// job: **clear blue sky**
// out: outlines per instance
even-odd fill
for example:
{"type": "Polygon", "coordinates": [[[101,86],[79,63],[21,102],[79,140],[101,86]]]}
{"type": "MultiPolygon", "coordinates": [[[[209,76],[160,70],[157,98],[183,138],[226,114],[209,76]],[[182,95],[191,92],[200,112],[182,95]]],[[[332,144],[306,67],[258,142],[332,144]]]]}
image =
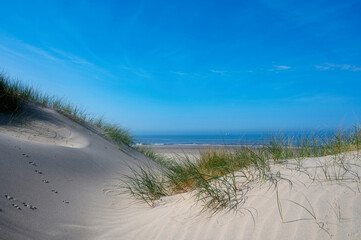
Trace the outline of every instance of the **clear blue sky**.
{"type": "Polygon", "coordinates": [[[97,115],[104,115],[107,120],[118,123],[135,133],[177,131],[218,131],[333,127],[338,126],[347,126],[358,121],[361,116],[361,5],[360,0],[352,1],[313,0],[309,1],[183,1],[6,1],[0,0],[0,69],[51,94],[65,97],[74,103],[97,115]]]}

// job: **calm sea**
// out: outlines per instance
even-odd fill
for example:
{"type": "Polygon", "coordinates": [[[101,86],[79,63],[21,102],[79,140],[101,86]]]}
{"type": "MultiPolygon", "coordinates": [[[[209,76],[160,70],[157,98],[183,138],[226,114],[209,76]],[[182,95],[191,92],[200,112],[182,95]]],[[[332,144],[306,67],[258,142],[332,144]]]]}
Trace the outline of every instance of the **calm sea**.
{"type": "MultiPolygon", "coordinates": [[[[253,145],[265,143],[269,142],[272,136],[281,136],[289,138],[298,138],[304,135],[310,133],[303,131],[286,131],[282,132],[250,132],[236,133],[214,134],[173,134],[169,135],[163,134],[151,134],[135,135],[135,140],[136,144],[149,145],[253,145]]],[[[316,133],[321,135],[321,131],[316,133]]],[[[322,134],[324,135],[324,131],[322,134]]]]}

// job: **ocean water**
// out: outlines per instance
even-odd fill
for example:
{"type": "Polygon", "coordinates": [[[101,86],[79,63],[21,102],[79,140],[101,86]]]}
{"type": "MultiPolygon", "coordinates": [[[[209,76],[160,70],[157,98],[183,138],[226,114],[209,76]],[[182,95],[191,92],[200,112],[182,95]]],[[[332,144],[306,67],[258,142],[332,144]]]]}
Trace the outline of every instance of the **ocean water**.
{"type": "Polygon", "coordinates": [[[136,142],[137,144],[148,145],[235,145],[252,144],[258,141],[262,141],[262,137],[258,134],[236,135],[235,134],[231,135],[202,134],[202,135],[199,134],[195,135],[139,135],[135,136],[136,142]]]}
{"type": "Polygon", "coordinates": [[[153,134],[135,135],[135,140],[136,144],[145,145],[254,145],[268,143],[273,136],[279,136],[291,138],[296,138],[301,136],[305,134],[304,132],[294,131],[289,131],[285,132],[279,132],[275,133],[269,132],[249,132],[237,133],[215,134],[153,134]]]}

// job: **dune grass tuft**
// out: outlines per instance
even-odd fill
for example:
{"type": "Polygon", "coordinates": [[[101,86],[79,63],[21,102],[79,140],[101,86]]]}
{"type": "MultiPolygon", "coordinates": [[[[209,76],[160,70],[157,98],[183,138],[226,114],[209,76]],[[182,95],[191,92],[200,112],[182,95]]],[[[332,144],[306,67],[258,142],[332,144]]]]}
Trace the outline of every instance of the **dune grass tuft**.
{"type": "Polygon", "coordinates": [[[55,96],[51,96],[40,92],[32,87],[23,84],[19,81],[15,79],[12,79],[3,73],[0,73],[0,113],[11,114],[15,116],[22,111],[26,102],[34,102],[44,106],[52,108],[76,121],[80,122],[84,121],[95,125],[103,130],[105,136],[117,143],[124,143],[128,145],[133,144],[133,137],[129,134],[127,130],[123,129],[117,125],[104,122],[102,118],[94,118],[84,110],[68,102],[61,98],[55,96]]]}
{"type": "Polygon", "coordinates": [[[150,168],[140,167],[136,170],[131,168],[132,175],[126,175],[123,181],[124,185],[125,192],[132,196],[136,199],[146,202],[151,207],[155,206],[156,200],[164,196],[168,196],[166,189],[164,185],[164,181],[163,177],[158,174],[150,168]]]}
{"type": "Polygon", "coordinates": [[[17,90],[17,86],[16,84],[12,85],[8,78],[7,79],[4,75],[0,74],[0,112],[5,113],[17,113],[20,109],[22,105],[22,100],[19,96],[18,98],[17,90]]]}
{"type": "Polygon", "coordinates": [[[138,145],[137,145],[133,147],[138,151],[142,153],[147,157],[161,164],[162,165],[166,164],[169,159],[167,159],[163,156],[160,154],[156,153],[153,149],[146,146],[138,145]]]}
{"type": "MultiPolygon", "coordinates": [[[[332,155],[336,156],[341,153],[360,150],[361,144],[361,129],[358,125],[351,129],[328,132],[322,135],[311,134],[309,133],[299,136],[287,137],[278,135],[271,137],[270,142],[266,144],[246,147],[234,150],[206,150],[200,152],[200,157],[193,159],[186,155],[184,159],[170,160],[166,160],[152,150],[142,150],[146,155],[162,165],[159,174],[145,169],[138,173],[138,179],[143,180],[142,175],[145,175],[147,181],[149,181],[147,174],[155,174],[152,179],[162,179],[162,186],[165,192],[169,195],[191,191],[197,202],[201,202],[205,209],[210,209],[215,212],[225,208],[237,208],[242,206],[246,198],[245,195],[251,182],[267,182],[274,186],[278,194],[278,190],[277,185],[279,181],[284,180],[289,181],[282,177],[280,172],[273,173],[271,169],[272,165],[279,164],[287,164],[289,159],[293,159],[300,160],[307,157],[318,157],[332,155]]],[[[325,171],[333,171],[333,180],[345,179],[344,174],[354,174],[355,179],[360,179],[359,176],[346,167],[341,158],[336,158],[333,162],[321,167],[325,171]]],[[[132,191],[145,194],[148,189],[139,184],[140,188],[132,188],[132,191]]],[[[282,217],[282,209],[278,197],[277,203],[282,217]]],[[[325,172],[326,180],[332,179],[330,174],[325,172]]],[[[156,195],[158,198],[162,195],[156,195]]]]}
{"type": "Polygon", "coordinates": [[[134,143],[133,138],[128,132],[128,131],[120,127],[115,124],[105,123],[101,123],[103,124],[94,124],[98,127],[104,130],[105,135],[111,139],[115,142],[119,144],[119,143],[123,143],[129,146],[133,144],[134,143]]]}

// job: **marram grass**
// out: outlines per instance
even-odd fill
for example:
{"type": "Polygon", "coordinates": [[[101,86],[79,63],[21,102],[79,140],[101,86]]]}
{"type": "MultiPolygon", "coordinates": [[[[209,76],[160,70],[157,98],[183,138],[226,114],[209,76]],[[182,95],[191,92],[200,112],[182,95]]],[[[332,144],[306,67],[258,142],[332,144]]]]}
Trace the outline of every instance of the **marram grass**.
{"type": "Polygon", "coordinates": [[[74,120],[87,122],[100,128],[104,131],[104,135],[116,143],[123,143],[127,145],[133,144],[133,137],[124,129],[115,124],[104,122],[102,118],[95,118],[82,109],[60,98],[42,93],[30,86],[24,85],[19,80],[12,79],[3,73],[0,73],[0,113],[11,114],[15,116],[23,110],[25,103],[31,101],[56,110],[61,113],[70,117],[74,120]]]}
{"type": "MultiPolygon", "coordinates": [[[[333,132],[322,135],[310,134],[291,138],[277,135],[272,137],[269,143],[252,147],[245,147],[235,150],[209,150],[201,151],[199,157],[195,160],[186,155],[184,159],[171,160],[163,158],[152,150],[139,148],[145,155],[162,165],[158,173],[149,168],[143,168],[139,171],[133,171],[129,178],[125,180],[127,188],[125,192],[135,196],[145,195],[144,198],[154,197],[150,200],[154,203],[157,199],[163,196],[187,192],[191,192],[197,202],[203,203],[204,209],[210,209],[215,212],[227,208],[237,208],[242,207],[250,183],[255,182],[269,183],[274,186],[278,195],[277,185],[279,180],[287,180],[282,177],[280,172],[274,173],[270,170],[273,164],[287,164],[289,159],[299,160],[300,164],[297,169],[301,172],[301,159],[308,157],[317,157],[333,155],[337,156],[341,153],[352,151],[359,151],[361,147],[361,129],[358,125],[353,128],[333,132]],[[162,194],[151,194],[147,187],[149,183],[139,184],[143,181],[154,181],[153,185],[161,185],[162,194]]],[[[319,166],[325,173],[325,179],[335,181],[342,179],[345,174],[349,174],[355,180],[360,181],[360,177],[347,166],[336,156],[333,161],[326,165],[319,166]],[[330,172],[336,173],[332,180],[330,172]]],[[[278,198],[278,207],[282,217],[282,209],[278,198]]]]}
{"type": "Polygon", "coordinates": [[[164,196],[168,195],[165,188],[164,183],[163,177],[154,171],[149,168],[140,167],[136,170],[131,168],[132,175],[125,175],[124,186],[125,190],[136,199],[143,201],[149,205],[153,207],[155,204],[157,199],[164,196]]]}

